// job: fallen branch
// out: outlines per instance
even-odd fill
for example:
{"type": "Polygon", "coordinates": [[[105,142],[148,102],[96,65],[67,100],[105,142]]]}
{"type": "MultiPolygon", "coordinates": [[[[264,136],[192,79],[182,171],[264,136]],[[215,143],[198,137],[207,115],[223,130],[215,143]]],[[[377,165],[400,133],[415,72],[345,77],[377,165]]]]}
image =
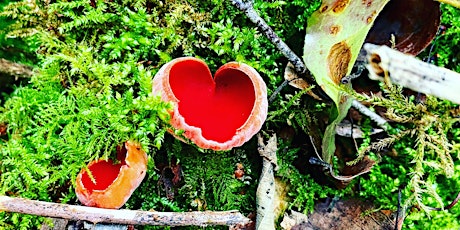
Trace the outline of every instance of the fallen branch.
{"type": "Polygon", "coordinates": [[[18,77],[27,78],[32,76],[33,75],[33,71],[32,67],[25,65],[24,65],[17,63],[12,62],[5,59],[0,58],[0,73],[14,77],[18,77]]]}
{"type": "Polygon", "coordinates": [[[271,28],[257,13],[254,9],[251,1],[245,2],[241,0],[231,0],[233,4],[240,10],[244,12],[249,19],[253,22],[278,49],[294,66],[297,72],[302,75],[306,72],[306,68],[302,60],[288,47],[286,43],[283,42],[271,28]]]}
{"type": "Polygon", "coordinates": [[[247,224],[250,220],[237,211],[207,211],[201,212],[197,211],[191,212],[157,212],[129,210],[116,210],[64,204],[53,203],[40,201],[29,200],[21,198],[13,198],[6,196],[0,196],[0,211],[13,212],[36,215],[41,216],[61,218],[71,220],[83,220],[95,223],[111,223],[135,225],[172,226],[198,226],[223,225],[232,226],[238,224],[247,224]]]}
{"type": "Polygon", "coordinates": [[[389,80],[397,84],[415,91],[431,95],[440,98],[449,100],[460,105],[460,94],[458,88],[460,84],[460,74],[450,70],[421,61],[412,56],[400,52],[385,46],[379,46],[367,43],[363,46],[367,53],[368,63],[367,67],[369,71],[369,77],[374,80],[389,80]]]}

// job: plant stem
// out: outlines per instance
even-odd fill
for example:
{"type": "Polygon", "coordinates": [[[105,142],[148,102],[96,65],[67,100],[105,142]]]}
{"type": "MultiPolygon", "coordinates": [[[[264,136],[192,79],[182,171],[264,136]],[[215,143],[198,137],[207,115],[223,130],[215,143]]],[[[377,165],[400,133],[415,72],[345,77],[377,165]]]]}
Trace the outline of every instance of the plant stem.
{"type": "Polygon", "coordinates": [[[209,211],[201,212],[197,211],[191,212],[156,212],[144,211],[106,209],[91,207],[54,203],[39,201],[29,200],[21,198],[13,198],[6,196],[0,196],[0,211],[14,212],[42,216],[62,218],[72,220],[83,220],[95,223],[111,223],[135,225],[173,226],[198,226],[223,225],[232,226],[238,224],[247,224],[250,220],[237,211],[209,211]]]}

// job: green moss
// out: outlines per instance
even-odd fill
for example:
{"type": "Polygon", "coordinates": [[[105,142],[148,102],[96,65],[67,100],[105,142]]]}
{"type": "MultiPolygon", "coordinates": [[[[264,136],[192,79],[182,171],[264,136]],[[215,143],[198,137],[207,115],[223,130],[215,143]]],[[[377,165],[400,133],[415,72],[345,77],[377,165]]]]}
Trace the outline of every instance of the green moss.
{"type": "MultiPolygon", "coordinates": [[[[34,52],[39,46],[35,38],[36,37],[24,38],[24,39],[13,36],[9,36],[5,33],[0,33],[0,58],[7,59],[16,62],[20,62],[25,64],[32,65],[36,64],[37,60],[36,56],[34,52]]],[[[4,30],[10,25],[14,24],[14,20],[8,18],[0,17],[0,31],[4,30]]],[[[0,4],[0,11],[2,11],[3,7],[8,4],[8,1],[2,1],[0,4]]]]}
{"type": "Polygon", "coordinates": [[[449,5],[441,4],[442,15],[441,20],[441,25],[445,28],[438,37],[433,50],[435,58],[435,64],[452,70],[460,73],[460,39],[458,35],[460,32],[460,10],[449,5]]]}

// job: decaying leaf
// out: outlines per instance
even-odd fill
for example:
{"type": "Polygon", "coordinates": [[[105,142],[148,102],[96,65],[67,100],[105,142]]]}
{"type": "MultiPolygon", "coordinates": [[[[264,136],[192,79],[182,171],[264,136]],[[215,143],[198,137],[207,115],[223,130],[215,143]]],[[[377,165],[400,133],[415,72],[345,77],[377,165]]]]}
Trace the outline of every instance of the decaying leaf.
{"type": "Polygon", "coordinates": [[[276,155],[277,147],[277,142],[276,135],[273,135],[268,141],[266,145],[265,145],[262,137],[259,133],[258,138],[259,149],[259,153],[263,158],[263,165],[258,187],[256,194],[257,212],[256,225],[256,229],[264,230],[265,229],[275,229],[275,193],[276,187],[275,185],[274,170],[277,170],[277,159],[276,155]]]}
{"type": "Polygon", "coordinates": [[[378,14],[389,0],[383,0],[379,1],[371,0],[354,1],[346,0],[324,0],[320,8],[309,19],[306,33],[303,58],[306,65],[309,70],[314,76],[316,81],[335,103],[339,104],[342,98],[338,85],[343,77],[349,74],[370,28],[373,22],[378,14]]]}
{"type": "Polygon", "coordinates": [[[307,223],[308,221],[308,217],[304,214],[293,210],[289,210],[289,211],[285,213],[282,221],[280,224],[281,228],[285,230],[291,230],[293,227],[298,226],[303,223],[307,223]]]}
{"type": "Polygon", "coordinates": [[[349,182],[354,178],[366,173],[370,171],[376,162],[368,157],[369,156],[364,156],[363,159],[362,159],[355,164],[351,165],[346,165],[342,170],[342,175],[338,176],[334,176],[334,178],[340,180],[340,182],[344,184],[345,185],[349,182]]]}
{"type": "Polygon", "coordinates": [[[300,229],[307,230],[325,229],[330,230],[340,230],[344,229],[349,230],[372,230],[377,229],[382,230],[386,229],[391,230],[395,229],[395,225],[392,213],[388,216],[382,212],[369,201],[364,201],[356,199],[344,200],[339,200],[333,204],[333,200],[329,199],[325,203],[316,203],[314,212],[308,216],[309,219],[308,224],[303,225],[300,229]]]}
{"type": "MultiPolygon", "coordinates": [[[[312,86],[304,79],[298,76],[294,66],[289,62],[286,66],[284,74],[284,78],[289,82],[289,85],[294,87],[298,89],[305,90],[312,86]]],[[[306,93],[311,96],[315,99],[318,100],[323,100],[311,90],[310,90],[306,93]]]]}
{"type": "Polygon", "coordinates": [[[324,0],[320,8],[309,18],[306,34],[303,59],[309,71],[313,74],[316,81],[329,97],[333,100],[337,107],[337,111],[336,115],[331,115],[332,122],[327,127],[323,138],[322,149],[322,159],[328,163],[332,163],[332,157],[335,151],[335,142],[336,126],[345,116],[351,105],[352,99],[345,97],[341,91],[339,85],[343,77],[349,75],[369,30],[378,14],[389,0],[382,0],[378,1],[372,0],[353,1],[347,0],[324,0]]]}

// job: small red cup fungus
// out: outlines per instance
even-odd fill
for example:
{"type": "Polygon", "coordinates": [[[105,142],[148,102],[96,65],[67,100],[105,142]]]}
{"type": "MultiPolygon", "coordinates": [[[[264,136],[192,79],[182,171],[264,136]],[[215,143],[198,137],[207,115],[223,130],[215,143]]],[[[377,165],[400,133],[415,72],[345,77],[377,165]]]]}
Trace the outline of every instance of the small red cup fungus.
{"type": "Polygon", "coordinates": [[[193,142],[200,148],[218,150],[228,150],[243,144],[259,131],[267,116],[268,105],[266,84],[255,69],[245,64],[234,62],[227,63],[218,69],[213,77],[206,63],[196,58],[190,57],[182,57],[173,60],[163,66],[155,76],[153,82],[153,92],[161,95],[162,99],[173,104],[170,123],[175,129],[184,130],[183,136],[193,142]]]}
{"type": "Polygon", "coordinates": [[[131,141],[127,141],[124,148],[119,151],[117,158],[120,162],[116,164],[111,160],[99,160],[91,162],[87,167],[81,170],[76,179],[76,194],[81,203],[87,206],[91,206],[103,208],[117,209],[124,205],[134,191],[140,184],[145,176],[147,168],[147,155],[141,148],[140,144],[131,141]],[[95,184],[87,171],[87,168],[96,182],[95,184]]]}

